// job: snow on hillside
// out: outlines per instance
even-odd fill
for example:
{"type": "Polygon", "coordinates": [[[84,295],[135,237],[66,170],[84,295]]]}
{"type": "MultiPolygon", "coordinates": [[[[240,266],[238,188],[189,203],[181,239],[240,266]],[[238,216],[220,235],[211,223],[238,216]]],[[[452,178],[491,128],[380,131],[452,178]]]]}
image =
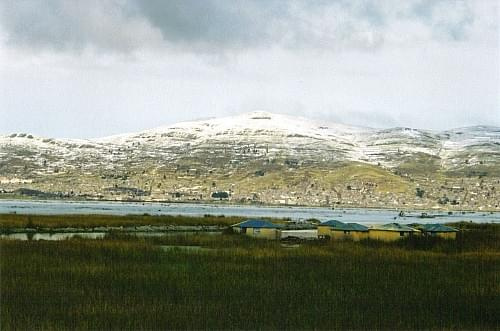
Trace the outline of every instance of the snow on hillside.
{"type": "Polygon", "coordinates": [[[300,117],[296,117],[259,111],[239,115],[208,120],[183,122],[172,125],[158,127],[153,129],[130,135],[122,135],[98,139],[95,141],[119,144],[132,138],[141,138],[160,137],[164,138],[175,137],[189,137],[199,141],[221,137],[270,136],[283,136],[292,135],[318,139],[347,141],[350,139],[355,139],[359,133],[369,131],[369,129],[354,127],[333,123],[324,123],[300,117]]]}
{"type": "Polygon", "coordinates": [[[453,166],[461,162],[455,159],[466,151],[472,154],[485,153],[492,155],[500,155],[500,128],[488,126],[480,126],[437,132],[407,128],[375,129],[358,127],[260,111],[234,116],[204,120],[183,122],[172,125],[163,126],[136,133],[118,135],[95,139],[51,139],[36,137],[26,134],[16,134],[0,136],[0,157],[7,157],[21,150],[24,154],[32,152],[36,155],[49,154],[55,157],[76,160],[83,156],[87,159],[94,157],[108,162],[141,154],[151,156],[157,155],[167,159],[182,149],[196,150],[196,148],[207,150],[212,146],[232,147],[245,145],[266,146],[271,153],[284,152],[297,156],[319,157],[325,160],[351,160],[384,164],[392,167],[399,157],[416,153],[423,153],[441,157],[443,166],[453,166]]]}

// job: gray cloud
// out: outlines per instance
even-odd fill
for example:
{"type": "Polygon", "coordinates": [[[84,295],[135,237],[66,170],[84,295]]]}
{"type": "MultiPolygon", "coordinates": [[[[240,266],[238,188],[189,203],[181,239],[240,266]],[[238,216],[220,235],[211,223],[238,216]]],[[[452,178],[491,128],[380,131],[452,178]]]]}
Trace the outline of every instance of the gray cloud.
{"type": "Polygon", "coordinates": [[[138,48],[158,38],[148,22],[134,13],[124,1],[102,1],[96,0],[76,1],[54,0],[7,0],[0,3],[0,23],[7,34],[7,41],[10,45],[27,47],[36,49],[45,48],[57,50],[81,50],[88,47],[105,50],[128,51],[138,48]]]}
{"type": "Polygon", "coordinates": [[[145,48],[171,48],[199,52],[217,52],[229,50],[242,50],[277,46],[287,48],[312,48],[328,50],[349,49],[372,49],[382,46],[389,35],[397,35],[401,25],[413,28],[415,24],[425,31],[407,35],[420,36],[430,35],[439,39],[461,40],[465,38],[467,27],[472,24],[474,17],[466,2],[438,1],[371,1],[367,0],[351,1],[344,0],[326,1],[236,0],[232,1],[214,0],[147,0],[70,1],[60,0],[2,0],[0,4],[0,23],[7,36],[7,42],[11,45],[37,49],[44,48],[56,50],[80,50],[88,48],[107,51],[128,52],[145,48]]]}
{"type": "Polygon", "coordinates": [[[212,48],[218,47],[229,48],[256,47],[262,44],[266,45],[279,38],[283,31],[279,31],[281,22],[289,19],[289,9],[287,3],[283,1],[230,1],[210,0],[206,1],[190,0],[182,1],[178,0],[170,1],[153,0],[151,1],[137,1],[136,5],[140,12],[152,25],[160,30],[165,40],[171,43],[184,45],[189,47],[212,48]]]}
{"type": "Polygon", "coordinates": [[[470,7],[466,1],[424,0],[415,3],[411,8],[411,13],[413,14],[424,23],[432,27],[432,31],[436,37],[442,39],[442,38],[456,40],[461,40],[465,38],[467,34],[467,29],[473,22],[474,16],[470,7]]]}

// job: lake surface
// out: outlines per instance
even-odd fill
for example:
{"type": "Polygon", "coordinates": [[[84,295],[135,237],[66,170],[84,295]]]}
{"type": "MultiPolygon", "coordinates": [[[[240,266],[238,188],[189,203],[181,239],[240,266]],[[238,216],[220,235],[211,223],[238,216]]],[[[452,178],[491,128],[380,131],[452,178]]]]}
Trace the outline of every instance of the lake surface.
{"type": "Polygon", "coordinates": [[[398,210],[366,209],[361,208],[345,209],[337,209],[314,207],[278,207],[234,205],[175,203],[108,202],[90,201],[89,202],[16,200],[0,200],[0,213],[5,213],[58,215],[71,214],[97,214],[120,215],[134,214],[200,216],[207,214],[214,215],[239,216],[252,218],[263,217],[288,218],[298,221],[313,218],[323,221],[331,219],[336,219],[343,222],[351,222],[375,224],[394,222],[405,223],[438,223],[464,221],[500,223],[500,212],[453,212],[450,216],[447,212],[429,211],[425,212],[434,218],[419,218],[423,211],[404,212],[406,216],[400,217],[398,210]]]}
{"type": "MultiPolygon", "coordinates": [[[[62,240],[66,240],[78,237],[84,239],[104,239],[108,232],[50,232],[52,233],[44,232],[17,232],[13,233],[8,233],[0,234],[0,239],[5,239],[20,240],[24,241],[31,240],[35,241],[40,240],[57,241],[62,240]]],[[[218,231],[205,232],[193,231],[154,232],[125,232],[120,232],[120,234],[138,237],[140,238],[172,236],[188,236],[202,233],[212,235],[222,235],[222,232],[218,231]]]]}
{"type": "Polygon", "coordinates": [[[318,237],[318,232],[315,228],[311,230],[282,230],[281,233],[281,238],[284,239],[288,237],[293,237],[301,239],[317,239],[318,237]]]}
{"type": "Polygon", "coordinates": [[[85,239],[103,239],[107,233],[99,232],[83,232],[81,233],[20,233],[0,234],[0,239],[23,240],[21,241],[34,240],[32,241],[44,240],[53,241],[66,240],[77,237],[85,239]]]}

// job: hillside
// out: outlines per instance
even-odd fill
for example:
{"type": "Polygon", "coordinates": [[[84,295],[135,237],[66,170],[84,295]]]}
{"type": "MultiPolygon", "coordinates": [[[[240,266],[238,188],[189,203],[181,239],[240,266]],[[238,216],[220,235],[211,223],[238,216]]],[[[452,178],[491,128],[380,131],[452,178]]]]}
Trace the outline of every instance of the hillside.
{"type": "Polygon", "coordinates": [[[212,201],[214,197],[241,203],[362,206],[408,208],[428,208],[430,207],[498,210],[500,169],[500,128],[484,126],[471,127],[439,132],[406,128],[378,129],[348,126],[265,112],[254,112],[231,117],[178,123],[141,132],[87,140],[43,138],[21,133],[0,136],[0,197],[36,197],[84,199],[186,201],[212,201]]]}

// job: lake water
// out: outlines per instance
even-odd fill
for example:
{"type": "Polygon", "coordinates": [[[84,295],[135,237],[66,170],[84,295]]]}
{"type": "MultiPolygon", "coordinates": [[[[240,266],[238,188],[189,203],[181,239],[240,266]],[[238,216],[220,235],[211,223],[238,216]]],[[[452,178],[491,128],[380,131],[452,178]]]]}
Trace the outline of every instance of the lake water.
{"type": "Polygon", "coordinates": [[[39,240],[45,240],[52,241],[67,240],[75,237],[79,237],[85,239],[103,239],[107,233],[99,232],[83,232],[81,233],[18,233],[4,234],[0,234],[0,238],[2,239],[23,240],[21,241],[32,240],[36,241],[39,240]]]}
{"type": "Polygon", "coordinates": [[[284,238],[291,237],[295,237],[301,239],[317,239],[318,237],[318,231],[315,229],[311,230],[282,230],[281,233],[281,238],[286,239],[284,238]]]}
{"type": "Polygon", "coordinates": [[[336,219],[343,222],[352,222],[372,224],[376,224],[392,222],[407,223],[417,222],[422,223],[438,223],[464,221],[500,223],[500,212],[454,212],[450,215],[446,212],[426,211],[435,218],[420,218],[422,211],[406,212],[404,217],[398,217],[399,210],[365,209],[358,208],[348,209],[337,209],[314,207],[278,207],[233,205],[174,203],[150,203],[128,202],[80,202],[66,201],[0,200],[0,213],[5,213],[58,215],[71,214],[97,214],[120,215],[134,214],[201,216],[207,214],[214,215],[239,216],[253,218],[264,217],[287,218],[298,221],[313,218],[322,221],[332,219],[336,219]]]}
{"type": "MultiPolygon", "coordinates": [[[[17,232],[15,233],[8,233],[0,234],[0,239],[5,239],[20,240],[24,241],[29,240],[35,240],[33,241],[42,240],[55,241],[72,239],[76,237],[84,239],[102,239],[106,237],[107,232],[54,232],[50,233],[42,232],[17,232]]],[[[121,234],[145,238],[150,237],[177,236],[186,236],[198,234],[201,232],[191,231],[175,231],[171,232],[122,232],[121,234]]],[[[219,231],[207,232],[209,231],[201,233],[212,235],[220,235],[223,233],[219,231]]]]}

